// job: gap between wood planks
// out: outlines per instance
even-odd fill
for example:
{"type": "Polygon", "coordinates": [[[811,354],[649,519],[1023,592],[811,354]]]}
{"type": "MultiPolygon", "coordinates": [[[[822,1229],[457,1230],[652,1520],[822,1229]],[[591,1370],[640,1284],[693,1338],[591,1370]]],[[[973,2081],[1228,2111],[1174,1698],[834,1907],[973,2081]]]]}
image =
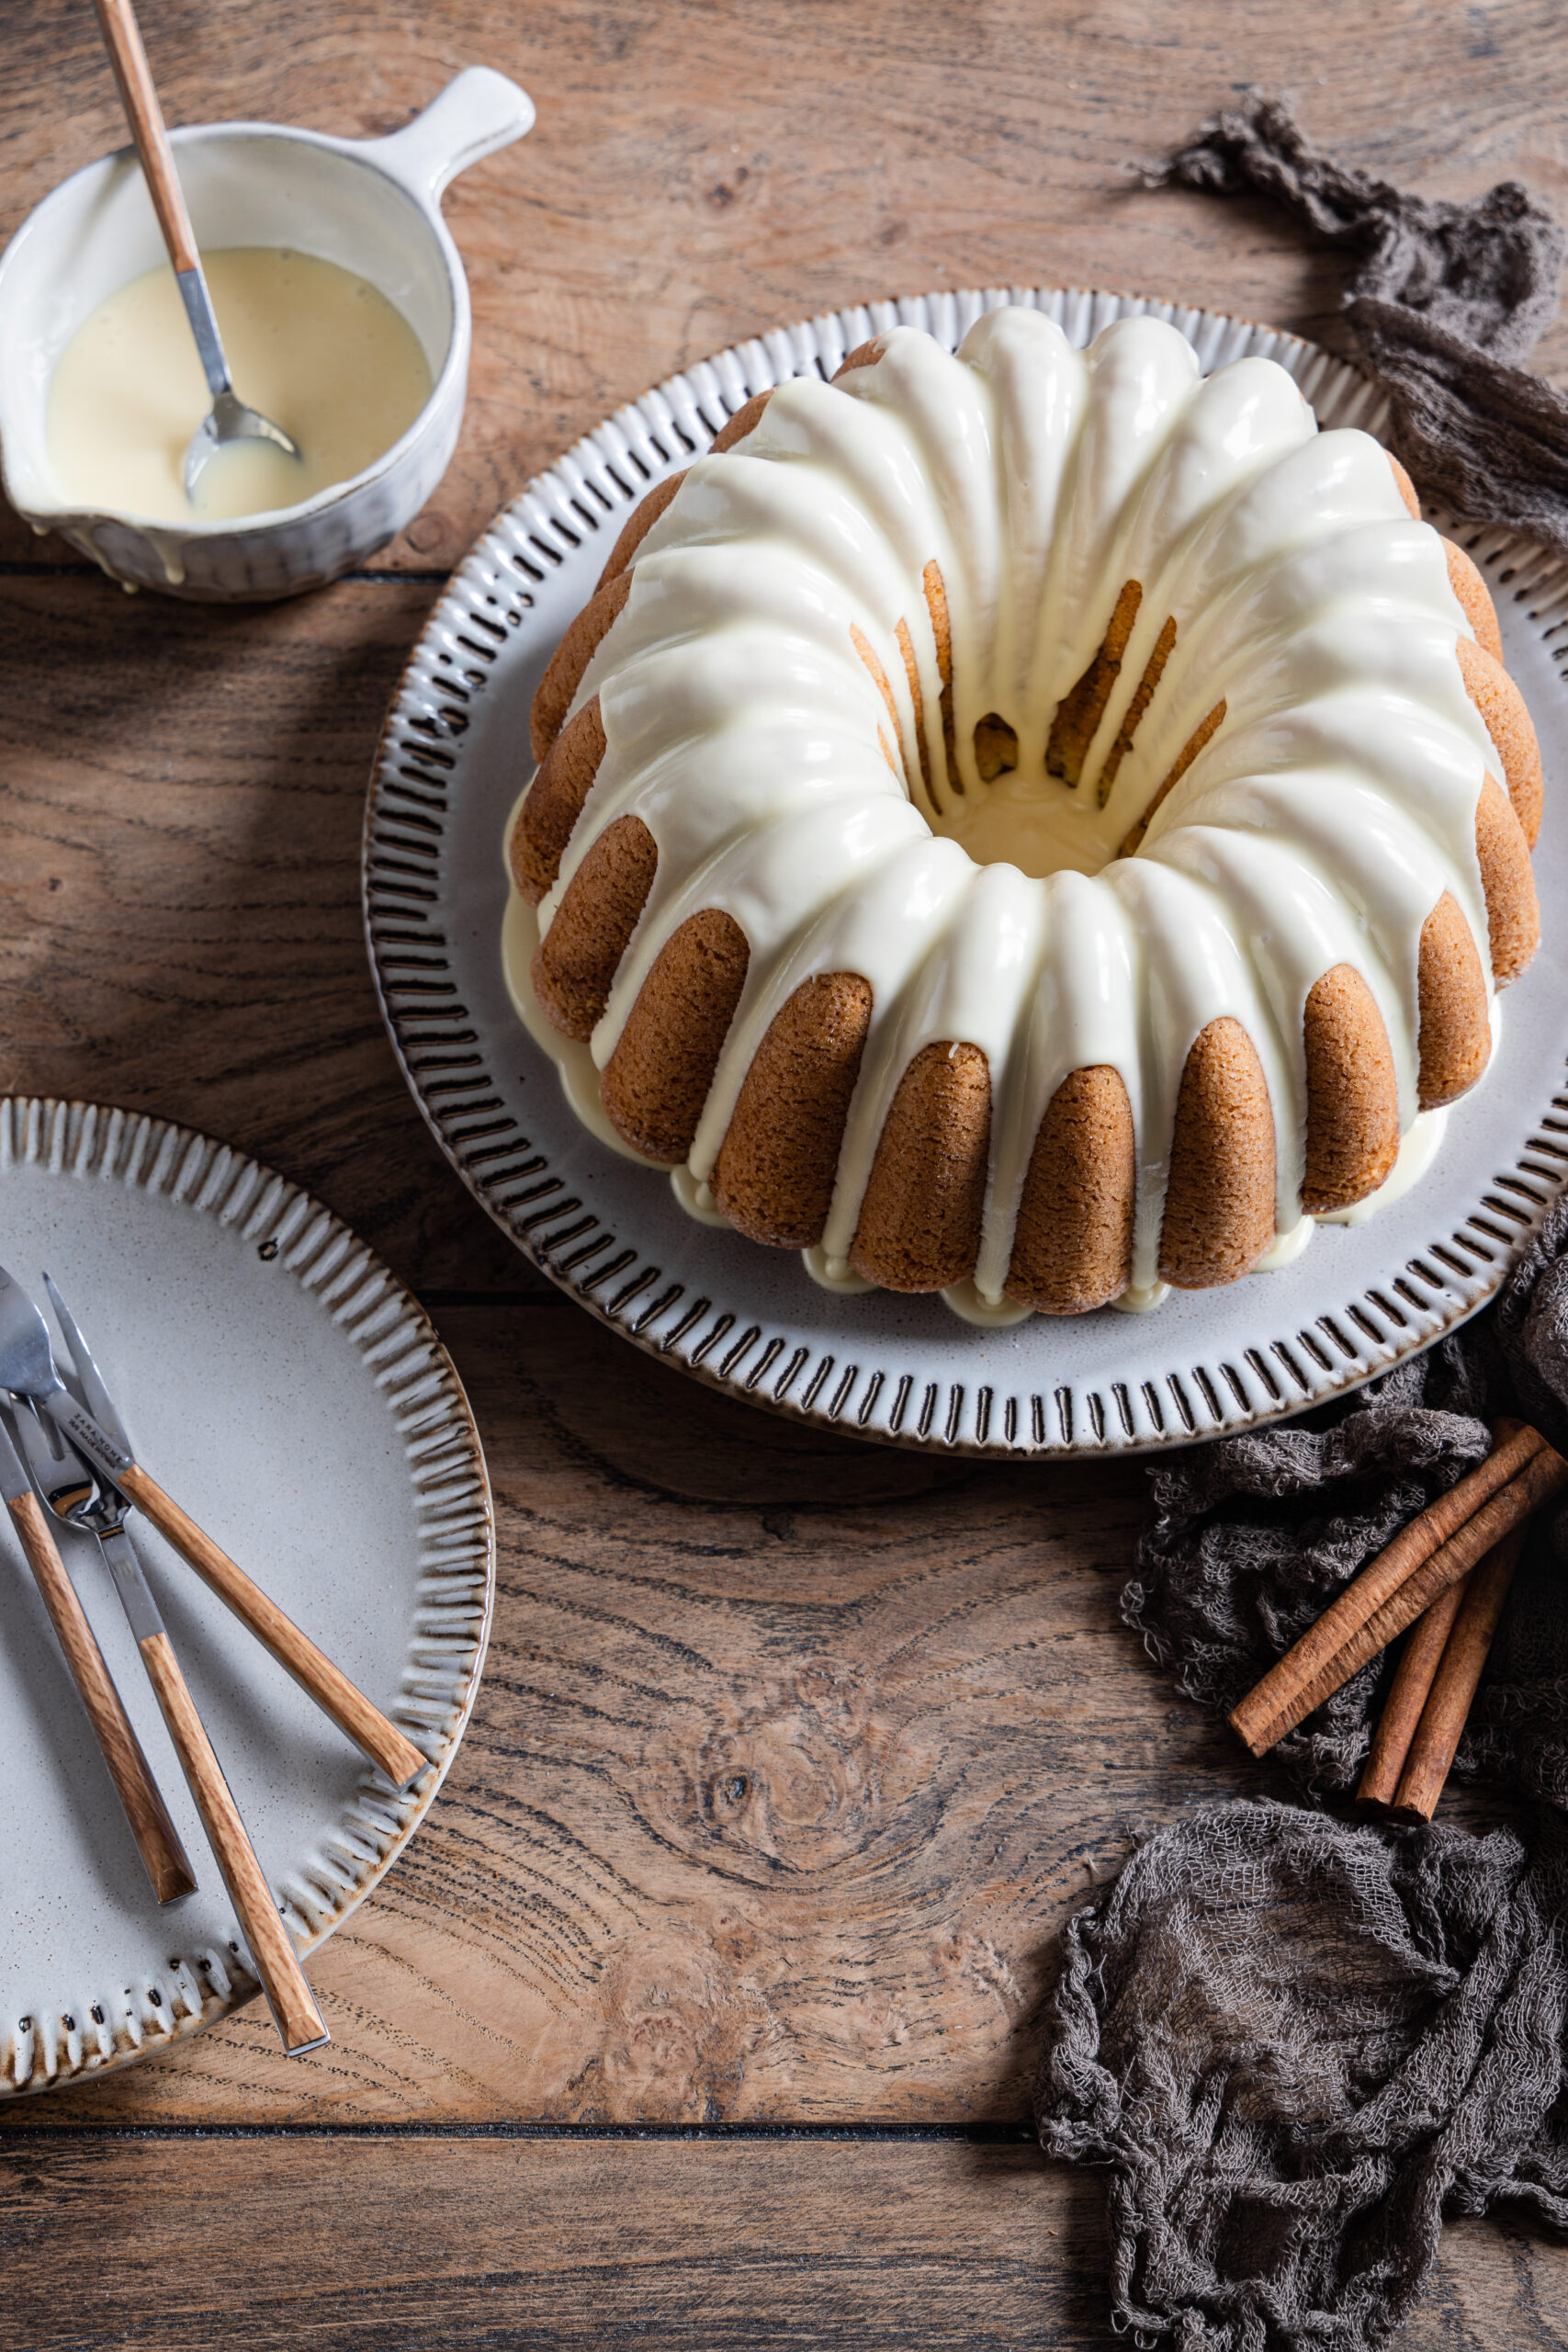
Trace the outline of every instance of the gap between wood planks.
{"type": "MultiPolygon", "coordinates": [[[[96,582],[106,577],[100,567],[90,562],[36,561],[10,560],[0,561],[0,578],[36,579],[79,579],[96,582]]],[[[404,571],[367,569],[346,571],[326,585],[333,587],[348,584],[445,585],[452,576],[452,570],[404,571]]]]}
{"type": "Polygon", "coordinates": [[[296,2140],[299,2141],[411,2142],[434,2139],[535,2142],[779,2143],[802,2142],[830,2144],[938,2143],[987,2147],[1035,2145],[1035,2135],[1028,2122],[980,2124],[664,2124],[558,2123],[547,2121],[222,2124],[7,2124],[0,2118],[0,2146],[56,2145],[69,2141],[152,2143],[296,2140]]]}

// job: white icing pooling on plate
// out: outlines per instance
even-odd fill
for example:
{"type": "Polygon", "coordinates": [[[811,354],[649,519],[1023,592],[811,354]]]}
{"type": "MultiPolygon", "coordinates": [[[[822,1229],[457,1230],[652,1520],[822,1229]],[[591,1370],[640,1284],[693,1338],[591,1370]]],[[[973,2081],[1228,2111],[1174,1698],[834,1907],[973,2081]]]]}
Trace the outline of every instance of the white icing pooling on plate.
{"type": "MultiPolygon", "coordinates": [[[[1279,1272],[1294,1261],[1309,1247],[1320,1225],[1362,1225],[1404,1196],[1427,1174],[1438,1154],[1449,1115],[1447,1109],[1418,1114],[1402,1139],[1394,1166],[1382,1186],[1349,1209],[1303,1217],[1292,1227],[1280,1233],[1256,1263],[1253,1272],[1279,1272]]],[[[1134,1314],[1148,1313],[1164,1303],[1173,1287],[1159,1280],[1145,1287],[1132,1286],[1111,1304],[1120,1311],[1134,1314]]],[[[1494,999],[1493,1022],[1495,1045],[1498,1029],[1497,1008],[1494,999]]]]}
{"type": "Polygon", "coordinates": [[[878,1285],[855,1272],[846,1261],[829,1259],[821,1245],[811,1245],[800,1252],[801,1262],[809,1277],[818,1287],[845,1295],[862,1295],[876,1289],[878,1285]]]}
{"type": "Polygon", "coordinates": [[[1154,1311],[1171,1295],[1173,1286],[1158,1279],[1147,1285],[1131,1284],[1109,1304],[1117,1311],[1127,1314],[1139,1315],[1154,1311]]]}
{"type": "Polygon", "coordinates": [[[1308,1215],[1301,1218],[1293,1227],[1277,1232],[1275,1239],[1258,1260],[1255,1271],[1276,1271],[1291,1264],[1306,1250],[1314,1237],[1316,1220],[1308,1215]]]}
{"type": "MultiPolygon", "coordinates": [[[[1409,1193],[1424,1178],[1438,1156],[1450,1113],[1443,1108],[1419,1114],[1402,1139],[1394,1167],[1382,1186],[1361,1202],[1341,1211],[1325,1214],[1313,1222],[1329,1225],[1358,1226],[1370,1220],[1372,1216],[1409,1193]]],[[[1497,1027],[1494,1007],[1495,1039],[1497,1027]]]]}
{"type": "Polygon", "coordinates": [[[725,1227],[728,1224],[708,1185],[695,1178],[688,1168],[680,1165],[670,1171],[670,1182],[675,1199],[683,1211],[695,1221],[710,1226],[725,1227]]]}
{"type": "Polygon", "coordinates": [[[982,1295],[973,1279],[944,1287],[940,1295],[944,1304],[962,1320],[980,1328],[1008,1328],[1031,1318],[1034,1310],[1008,1298],[988,1299],[982,1295]]]}
{"type": "Polygon", "coordinates": [[[721,908],[747,934],[750,969],[689,1159],[694,1182],[709,1178],[747,1069],[771,1022],[805,978],[848,969],[871,982],[874,1008],[821,1250],[825,1264],[848,1260],[886,1109],[912,1057],[933,1040],[977,1046],[992,1071],[994,1124],[976,1294],[1000,1299],[1029,1155],[1047,1102],[1075,1069],[1110,1065],[1125,1082],[1138,1142],[1133,1287],[1153,1294],[1177,1088],[1190,1044],[1213,1019],[1235,1016],[1255,1043],[1274,1109],[1279,1232],[1298,1227],[1306,1121],[1305,997],[1333,963],[1354,963],[1382,1011],[1395,1059],[1402,1131],[1416,1118],[1419,929],[1445,889],[1467,917],[1490,970],[1474,812],[1494,752],[1463,686],[1454,649],[1468,635],[1436,532],[1408,517],[1380,445],[1357,431],[1322,433],[1285,370],[1248,358],[1203,380],[1186,338],[1153,319],[1122,319],[1081,355],[1037,311],[999,309],[978,321],[956,357],[911,328],[886,336],[881,358],[830,387],[808,377],[784,383],[737,450],[696,462],[637,554],[627,604],[583,676],[574,708],[597,693],[608,748],[539,920],[546,932],[586,851],[616,817],[635,812],[658,843],[658,874],[590,1049],[602,1070],[656,956],[691,913],[721,908]],[[1045,773],[1053,715],[1096,653],[1126,580],[1145,590],[1127,648],[1075,789],[1045,773]],[[937,641],[920,582],[939,565],[952,625],[955,778],[944,772],[937,641]],[[1155,813],[1136,855],[1118,852],[1186,744],[1222,697],[1226,717],[1155,813]],[[1105,767],[1167,619],[1177,641],[1112,780],[1105,767]],[[994,711],[1016,731],[1017,768],[987,786],[976,763],[975,725],[994,711]],[[899,623],[907,627],[933,774],[927,791],[899,623]],[[851,632],[871,646],[892,695],[892,714],[851,632]]]}

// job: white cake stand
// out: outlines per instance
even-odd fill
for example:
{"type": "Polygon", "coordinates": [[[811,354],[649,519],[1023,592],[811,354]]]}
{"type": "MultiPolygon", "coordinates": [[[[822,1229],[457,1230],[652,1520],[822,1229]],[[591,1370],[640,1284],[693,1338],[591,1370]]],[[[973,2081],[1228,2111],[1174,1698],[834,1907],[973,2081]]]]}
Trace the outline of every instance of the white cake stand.
{"type": "Polygon", "coordinates": [[[1191,340],[1206,370],[1257,352],[1289,368],[1325,424],[1380,429],[1385,403],[1361,376],[1315,345],[1254,323],[1147,300],[1085,290],[995,288],[877,303],[781,329],[671,379],[606,422],[501,513],[455,575],[424,630],[389,715],[369,797],[363,879],[370,956],[388,1024],[409,1083],[442,1148],[475,1196],[536,1264],[615,1330],[724,1391],[801,1419],[887,1442],[974,1453],[1055,1457],[1154,1450],[1258,1425],[1351,1388],[1453,1329],[1493,1295],[1568,1177],[1568,938],[1555,916],[1568,902],[1568,566],[1500,528],[1454,530],[1490,579],[1510,666],[1539,726],[1547,775],[1546,817],[1535,862],[1547,933],[1533,967],[1505,999],[1501,1040],[1484,1083],[1453,1110],[1436,1167],[1407,1196],[1359,1227],[1325,1227],[1292,1264],[1219,1290],[1172,1295],[1158,1310],[973,1328],[936,1298],[834,1295],[816,1285],[794,1254],[763,1250],[688,1216],[662,1175],[629,1163],[588,1135],[565,1102],[554,1066],[517,1023],[502,976],[498,943],[507,892],[501,847],[505,818],[529,776],[527,707],[551,650],[592,589],[622,522],[653,481],[691,459],[750,394],[796,373],[831,376],[847,350],[893,323],[914,323],[954,348],[981,311],[1008,301],[1042,309],[1081,346],[1113,318],[1139,311],[1168,321],[1191,340]]]}

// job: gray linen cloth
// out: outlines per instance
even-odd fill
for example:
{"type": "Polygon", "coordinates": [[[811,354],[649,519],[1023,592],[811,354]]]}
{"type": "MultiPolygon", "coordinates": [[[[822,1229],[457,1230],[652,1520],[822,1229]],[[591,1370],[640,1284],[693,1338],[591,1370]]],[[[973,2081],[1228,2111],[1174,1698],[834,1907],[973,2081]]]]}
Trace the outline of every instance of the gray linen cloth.
{"type": "MultiPolygon", "coordinates": [[[[1568,1509],[1534,1528],[1454,1768],[1506,1790],[1523,1821],[1486,1835],[1363,1826],[1319,1809],[1353,1791],[1393,1663],[1367,1667],[1277,1750],[1306,1802],[1213,1804],[1149,1839],[1066,1933],[1036,2087],[1036,2122],[1047,2153],[1108,2166],[1113,2324],[1138,2344],[1193,2352],[1366,2352],[1396,2329],[1421,2291],[1445,2216],[1506,2202],[1568,2230],[1568,1509]]],[[[1124,1620],[1193,1701],[1225,1713],[1399,1527],[1488,1451],[1487,1417],[1514,1411],[1568,1452],[1568,1199],[1490,1308],[1460,1332],[1350,1397],[1288,1425],[1187,1451],[1153,1472],[1154,1517],[1122,1601],[1124,1620]]],[[[1197,185],[1271,189],[1318,229],[1370,256],[1348,302],[1364,361],[1393,390],[1411,471],[1478,515],[1503,514],[1568,550],[1568,412],[1556,394],[1487,355],[1521,356],[1548,315],[1563,240],[1517,187],[1456,208],[1404,197],[1312,153],[1284,109],[1256,98],[1208,129],[1171,168],[1197,185]],[[1552,426],[1539,447],[1527,437],[1532,400],[1552,426]]],[[[1237,1782],[1254,1773],[1237,1743],[1237,1782]]]]}
{"type": "MultiPolygon", "coordinates": [[[[1371,1827],[1277,1802],[1213,1804],[1147,1841],[1104,1894],[1068,1925],[1036,2087],[1037,2128],[1048,2154],[1109,2165],[1113,2312],[1137,2342],[1194,2352],[1272,2352],[1277,2346],[1351,2352],[1380,2344],[1409,2311],[1434,2256],[1444,2213],[1480,2212],[1506,2199],[1568,2230],[1568,1509],[1533,1528],[1454,1769],[1486,1776],[1527,1800],[1524,1835],[1371,1827]]],[[[1519,1411],[1568,1451],[1568,1196],[1491,1308],[1472,1325],[1357,1394],[1295,1424],[1191,1449],[1153,1473],[1155,1511],[1122,1612],[1187,1696],[1227,1712],[1399,1526],[1489,1450],[1485,1414],[1519,1411]]],[[[1387,1660],[1367,1667],[1277,1750],[1311,1799],[1353,1790],[1391,1669],[1387,1660]]]]}
{"type": "Polygon", "coordinates": [[[1392,396],[1392,446],[1417,481],[1463,516],[1508,524],[1568,556],[1568,398],[1521,365],[1554,315],[1568,237],[1518,183],[1506,181],[1467,205],[1420,198],[1337,163],[1308,142],[1287,105],[1253,93],[1204,126],[1193,142],[1144,176],[1150,186],[1174,181],[1215,194],[1253,193],[1281,203],[1318,238],[1359,255],[1361,265],[1345,292],[1344,311],[1358,360],[1392,396]]]}

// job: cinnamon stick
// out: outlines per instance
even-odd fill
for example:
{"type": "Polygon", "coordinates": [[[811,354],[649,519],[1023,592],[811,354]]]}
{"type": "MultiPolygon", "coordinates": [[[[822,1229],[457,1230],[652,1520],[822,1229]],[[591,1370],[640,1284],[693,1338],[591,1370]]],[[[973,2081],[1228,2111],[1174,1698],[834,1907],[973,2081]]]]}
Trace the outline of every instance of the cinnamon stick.
{"type": "Polygon", "coordinates": [[[1522,1522],[1498,1544],[1472,1574],[1414,1736],[1392,1806],[1393,1818],[1406,1822],[1429,1822],[1440,1798],[1523,1547],[1526,1531],[1522,1522]]]}
{"type": "Polygon", "coordinates": [[[1460,1608],[1478,1569],[1443,1592],[1413,1625],[1377,1725],[1355,1799],[1358,1810],[1382,1815],[1393,1804],[1413,1741],[1460,1608]]]}
{"type": "Polygon", "coordinates": [[[1506,1534],[1568,1486],[1568,1464],[1532,1428],[1501,1421],[1495,1429],[1499,1442],[1489,1458],[1410,1522],[1366,1568],[1232,1713],[1229,1720],[1254,1754],[1260,1756],[1340,1687],[1506,1534]]]}

